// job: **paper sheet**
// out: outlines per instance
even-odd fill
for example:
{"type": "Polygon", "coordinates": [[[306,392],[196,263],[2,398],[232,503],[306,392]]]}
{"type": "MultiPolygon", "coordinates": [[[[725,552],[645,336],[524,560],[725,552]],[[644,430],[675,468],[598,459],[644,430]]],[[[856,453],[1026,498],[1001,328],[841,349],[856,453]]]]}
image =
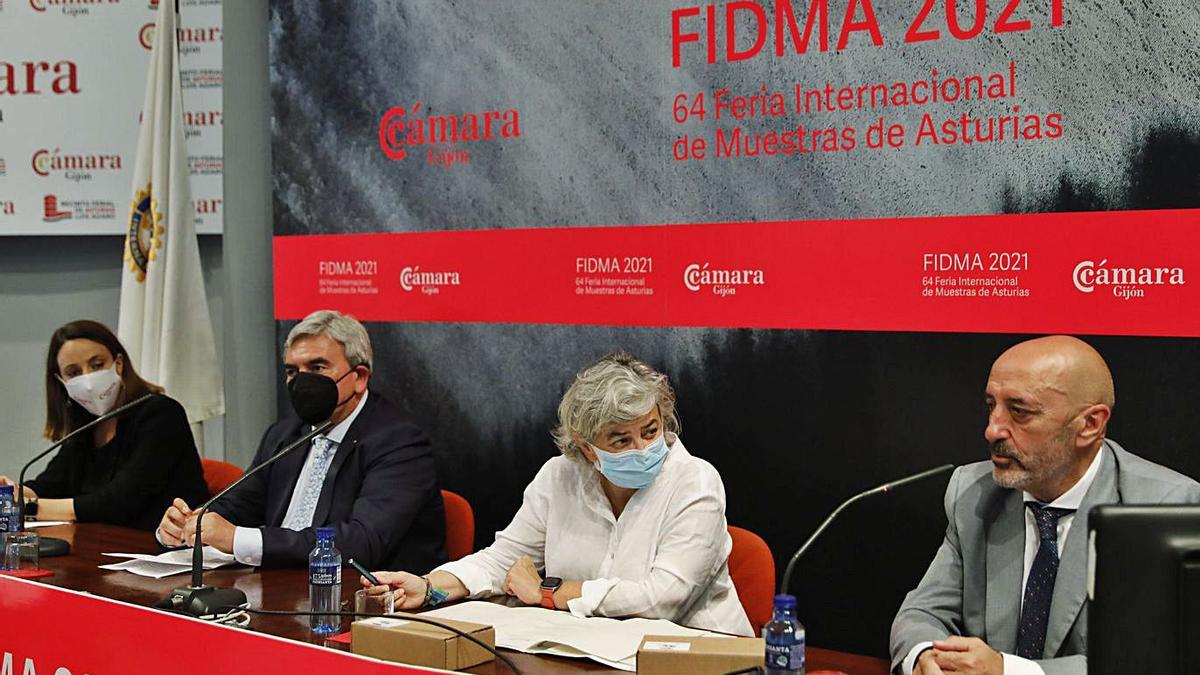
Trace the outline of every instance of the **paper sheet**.
{"type": "Polygon", "coordinates": [[[668,621],[639,618],[621,620],[601,617],[580,618],[564,612],[535,607],[509,607],[489,602],[476,601],[458,604],[424,613],[431,618],[454,619],[492,625],[495,629],[497,646],[529,653],[543,653],[581,658],[586,657],[612,667],[633,672],[636,667],[636,653],[642,639],[646,634],[659,635],[698,636],[707,635],[707,631],[685,628],[668,621]]]}
{"type": "MultiPolygon", "coordinates": [[[[104,553],[105,556],[128,559],[122,562],[100,565],[100,569],[113,570],[124,570],[141,576],[160,578],[191,571],[192,549],[178,549],[156,555],[124,553],[104,553]]],[[[204,546],[203,551],[203,568],[207,570],[237,563],[233,556],[222,552],[210,546],[204,546]]]]}

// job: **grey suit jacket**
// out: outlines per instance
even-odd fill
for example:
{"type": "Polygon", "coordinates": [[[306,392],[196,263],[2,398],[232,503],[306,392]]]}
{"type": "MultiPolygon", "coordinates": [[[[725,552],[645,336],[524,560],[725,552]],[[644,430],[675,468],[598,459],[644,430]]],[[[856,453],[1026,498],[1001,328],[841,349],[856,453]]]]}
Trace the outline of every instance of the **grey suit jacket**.
{"type": "MultiPolygon", "coordinates": [[[[959,467],[952,476],[944,498],[948,524],[945,538],[919,585],[907,595],[892,625],[890,644],[893,671],[899,672],[901,661],[916,644],[955,635],[978,637],[1000,652],[1015,653],[1022,589],[1025,540],[1025,509],[1022,491],[997,487],[992,478],[990,460],[959,467]]],[[[1135,456],[1108,439],[1101,449],[1101,465],[1067,533],[1053,595],[1043,657],[1039,662],[1047,674],[1086,675],[1087,614],[1084,610],[1086,595],[1088,512],[1095,505],[1114,503],[1200,503],[1200,484],[1188,477],[1135,456]]]]}

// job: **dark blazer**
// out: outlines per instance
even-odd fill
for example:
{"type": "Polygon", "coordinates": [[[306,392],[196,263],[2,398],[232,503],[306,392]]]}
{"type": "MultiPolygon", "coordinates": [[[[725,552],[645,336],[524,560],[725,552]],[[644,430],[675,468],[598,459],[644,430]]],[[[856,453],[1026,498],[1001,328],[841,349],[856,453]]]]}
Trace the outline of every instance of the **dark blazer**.
{"type": "Polygon", "coordinates": [[[119,417],[114,438],[103,447],[95,448],[92,435],[86,432],[68,442],[36,479],[26,482],[42,498],[73,498],[76,519],[81,522],[104,522],[151,531],[155,530],[173,498],[180,497],[192,505],[204,502],[208,497],[201,464],[183,407],[172,398],[155,394],[144,403],[119,417]]]}
{"type": "MultiPolygon", "coordinates": [[[[424,432],[379,394],[373,391],[343,438],[329,467],[312,521],[335,529],[335,545],[345,559],[353,558],[370,569],[410,570],[421,574],[445,562],[445,515],[430,442],[424,432]]],[[[281,527],[308,452],[302,446],[241,484],[211,507],[235,525],[263,529],[263,567],[303,567],[315,543],[315,528],[294,531],[281,527]]],[[[265,434],[250,467],[257,466],[310,429],[298,419],[290,416],[272,425],[265,434]]]]}
{"type": "MultiPolygon", "coordinates": [[[[1025,538],[1025,507],[1021,490],[999,488],[992,479],[990,460],[959,467],[950,480],[944,500],[949,526],[944,540],[920,585],[905,598],[891,629],[892,670],[899,673],[901,660],[919,643],[955,635],[975,636],[1000,652],[1015,653],[1022,587],[1025,538]]],[[[1068,531],[1055,583],[1043,657],[1037,661],[1047,675],[1086,675],[1087,629],[1086,594],[1088,519],[1089,511],[1094,505],[1115,503],[1136,504],[1200,503],[1200,484],[1190,478],[1129,453],[1113,440],[1105,440],[1101,452],[1101,465],[1068,531]]]]}

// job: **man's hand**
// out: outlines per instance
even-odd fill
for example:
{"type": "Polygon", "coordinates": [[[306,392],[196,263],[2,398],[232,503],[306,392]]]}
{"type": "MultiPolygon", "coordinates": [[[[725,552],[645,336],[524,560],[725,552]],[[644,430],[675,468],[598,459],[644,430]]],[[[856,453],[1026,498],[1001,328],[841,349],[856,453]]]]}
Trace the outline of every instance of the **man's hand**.
{"type": "MultiPolygon", "coordinates": [[[[1003,675],[1004,667],[1002,655],[978,638],[953,636],[943,640],[934,641],[933,648],[922,655],[921,661],[924,662],[924,657],[931,654],[938,668],[945,673],[961,673],[969,675],[1003,675]]],[[[935,673],[939,671],[928,671],[935,673]]]]}
{"type": "Polygon", "coordinates": [[[935,659],[935,650],[931,648],[921,653],[913,670],[913,675],[944,675],[944,671],[939,667],[935,659]]]}
{"type": "Polygon", "coordinates": [[[506,594],[516,597],[526,604],[531,605],[539,605],[541,601],[541,588],[542,578],[538,573],[534,564],[528,556],[522,556],[512,566],[508,572],[503,587],[506,594]]]}
{"type": "MultiPolygon", "coordinates": [[[[236,527],[220,515],[212,512],[205,512],[202,527],[202,539],[204,544],[210,545],[222,552],[227,554],[233,552],[233,541],[236,527]]],[[[187,517],[183,532],[183,539],[189,546],[194,545],[196,513],[192,513],[187,517]]]]}
{"type": "Polygon", "coordinates": [[[179,546],[185,542],[184,531],[188,518],[191,514],[191,508],[181,499],[175,498],[172,504],[165,513],[158,528],[160,541],[167,546],[179,546]]]}

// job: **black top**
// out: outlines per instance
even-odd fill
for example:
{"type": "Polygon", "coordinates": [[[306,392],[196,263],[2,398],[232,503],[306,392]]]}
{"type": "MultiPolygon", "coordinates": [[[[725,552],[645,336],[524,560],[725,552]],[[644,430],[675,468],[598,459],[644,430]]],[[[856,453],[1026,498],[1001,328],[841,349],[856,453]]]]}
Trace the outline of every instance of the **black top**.
{"type": "Polygon", "coordinates": [[[110,442],[100,448],[94,447],[93,435],[86,432],[63,446],[42,473],[28,484],[40,498],[73,498],[77,521],[83,522],[103,522],[151,531],[155,530],[174,497],[180,497],[193,507],[207,499],[208,494],[200,461],[183,407],[168,396],[155,396],[118,418],[116,433],[110,442]]]}
{"type": "MultiPolygon", "coordinates": [[[[431,443],[424,432],[379,394],[372,390],[362,408],[342,439],[326,474],[312,520],[315,524],[335,528],[335,544],[345,560],[352,557],[370,569],[429,571],[445,561],[445,515],[431,443]]],[[[314,526],[295,531],[281,527],[310,447],[300,447],[240,484],[210,508],[238,526],[262,528],[262,567],[304,567],[316,540],[314,526]]],[[[277,422],[266,431],[251,466],[256,466],[312,429],[293,416],[277,422]]]]}

